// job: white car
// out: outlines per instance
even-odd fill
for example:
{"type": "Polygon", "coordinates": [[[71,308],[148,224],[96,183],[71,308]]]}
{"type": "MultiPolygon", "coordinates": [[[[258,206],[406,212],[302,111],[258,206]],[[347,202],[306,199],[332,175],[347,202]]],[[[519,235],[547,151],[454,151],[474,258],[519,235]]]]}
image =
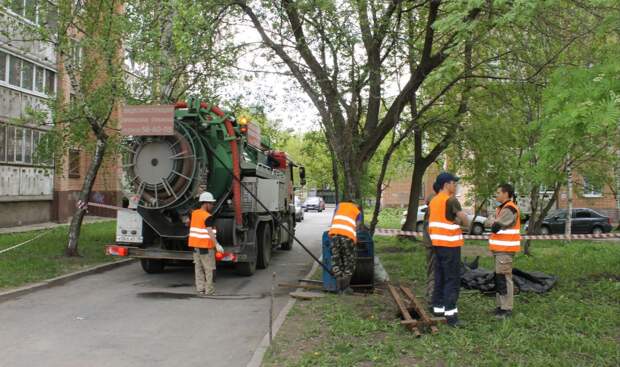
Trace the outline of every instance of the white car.
{"type": "MultiPolygon", "coordinates": [[[[482,234],[485,229],[485,223],[487,220],[487,218],[483,216],[476,216],[474,221],[474,225],[472,230],[472,234],[477,235],[482,234]]],[[[423,205],[418,207],[417,219],[416,224],[416,232],[423,232],[423,223],[425,214],[428,209],[428,205],[423,205]]],[[[408,211],[403,211],[403,218],[401,221],[401,226],[404,225],[408,211]]],[[[468,214],[468,218],[471,223],[473,216],[474,215],[468,214]]],[[[469,228],[464,228],[465,233],[469,231],[469,228]]]]}
{"type": "Polygon", "coordinates": [[[299,197],[295,196],[294,198],[295,212],[295,218],[296,222],[300,222],[303,221],[304,217],[304,210],[302,206],[302,203],[299,197]]]}

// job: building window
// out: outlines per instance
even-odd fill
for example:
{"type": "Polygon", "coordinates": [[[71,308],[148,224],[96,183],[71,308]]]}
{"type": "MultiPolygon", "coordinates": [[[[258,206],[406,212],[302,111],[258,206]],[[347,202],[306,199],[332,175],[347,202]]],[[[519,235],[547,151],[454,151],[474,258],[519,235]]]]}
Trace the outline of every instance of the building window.
{"type": "Polygon", "coordinates": [[[35,81],[35,91],[43,93],[44,92],[45,92],[44,88],[45,84],[45,69],[39,66],[36,66],[35,81]]]}
{"type": "Polygon", "coordinates": [[[32,164],[32,154],[33,148],[32,133],[32,129],[24,129],[24,163],[31,164],[32,164]]]}
{"type": "Polygon", "coordinates": [[[7,60],[7,54],[1,51],[0,52],[0,81],[6,81],[6,72],[7,66],[6,68],[7,60]]]}
{"type": "MultiPolygon", "coordinates": [[[[45,132],[30,128],[13,126],[0,123],[0,161],[11,163],[28,164],[26,165],[41,164],[35,157],[37,148],[45,132]]],[[[46,161],[43,165],[51,165],[52,161],[46,161]]]]}
{"type": "Polygon", "coordinates": [[[69,170],[68,174],[69,178],[80,178],[80,150],[74,149],[70,149],[69,152],[69,158],[68,156],[69,164],[69,170]]]}
{"type": "Polygon", "coordinates": [[[12,85],[20,87],[21,85],[21,59],[20,59],[15,56],[11,55],[9,59],[10,60],[9,65],[9,83],[12,85]]]}
{"type": "Polygon", "coordinates": [[[595,184],[588,180],[588,178],[584,176],[583,179],[583,196],[586,197],[602,197],[603,195],[602,189],[601,185],[599,185],[595,184]]]}
{"type": "Polygon", "coordinates": [[[33,85],[34,77],[34,64],[31,63],[26,61],[22,61],[22,74],[21,87],[25,89],[32,90],[34,89],[34,83],[33,85]]]}
{"type": "Polygon", "coordinates": [[[8,69],[8,80],[9,84],[17,87],[50,95],[54,94],[56,90],[56,72],[37,65],[13,55],[8,55],[4,52],[0,52],[0,81],[7,81],[6,69],[8,69]],[[6,67],[8,59],[8,68],[6,67]]]}
{"type": "Polygon", "coordinates": [[[49,70],[46,70],[46,88],[45,92],[49,95],[53,95],[55,92],[55,75],[56,75],[53,71],[49,70]]]}
{"type": "Polygon", "coordinates": [[[23,162],[24,142],[24,130],[25,129],[16,127],[15,130],[15,159],[14,157],[15,162],[21,163],[23,162]]]}
{"type": "Polygon", "coordinates": [[[6,161],[6,126],[4,125],[0,125],[0,161],[6,161]]]}

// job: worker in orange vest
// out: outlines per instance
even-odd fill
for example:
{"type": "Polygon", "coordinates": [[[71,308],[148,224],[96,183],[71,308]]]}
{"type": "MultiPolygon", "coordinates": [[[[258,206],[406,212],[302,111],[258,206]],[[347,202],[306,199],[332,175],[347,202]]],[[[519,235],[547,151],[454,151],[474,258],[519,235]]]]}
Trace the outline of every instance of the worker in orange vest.
{"type": "Polygon", "coordinates": [[[496,305],[495,314],[497,318],[504,319],[512,315],[513,305],[514,285],[512,276],[513,260],[515,253],[520,252],[520,243],[521,239],[520,230],[520,211],[514,200],[515,195],[513,186],[509,184],[502,184],[497,188],[496,195],[496,202],[497,206],[495,219],[492,222],[491,229],[492,233],[489,238],[489,248],[493,253],[495,260],[495,273],[496,305]]]}
{"type": "Polygon", "coordinates": [[[455,197],[459,178],[444,171],[437,176],[436,182],[439,192],[431,201],[429,205],[429,217],[428,232],[436,255],[434,287],[432,298],[432,311],[435,316],[445,316],[447,321],[448,325],[455,327],[459,326],[457,303],[459,295],[460,284],[461,248],[464,243],[461,226],[467,226],[469,221],[459,202],[455,197]]]}
{"type": "Polygon", "coordinates": [[[224,251],[217,241],[216,232],[214,228],[214,218],[211,214],[215,201],[213,195],[208,192],[203,192],[199,198],[200,208],[194,210],[191,214],[188,242],[188,246],[194,249],[193,256],[195,267],[195,276],[196,288],[199,296],[209,296],[214,294],[215,290],[213,284],[213,272],[216,267],[215,253],[224,251]]]}
{"type": "Polygon", "coordinates": [[[328,234],[331,240],[332,264],[332,272],[336,278],[339,292],[343,293],[352,293],[350,286],[351,279],[355,270],[356,260],[355,244],[357,241],[357,227],[361,220],[361,212],[359,206],[351,202],[341,202],[337,206],[328,234]]]}

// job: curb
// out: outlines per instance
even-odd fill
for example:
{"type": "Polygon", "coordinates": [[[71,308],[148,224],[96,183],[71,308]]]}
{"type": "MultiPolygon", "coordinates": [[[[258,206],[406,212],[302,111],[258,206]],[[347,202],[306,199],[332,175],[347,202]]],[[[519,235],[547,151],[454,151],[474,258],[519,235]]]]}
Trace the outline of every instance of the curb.
{"type": "MultiPolygon", "coordinates": [[[[264,356],[266,352],[270,345],[269,336],[269,331],[263,337],[261,342],[253,354],[251,358],[246,367],[260,367],[262,364],[264,356]]],[[[290,297],[290,298],[287,304],[283,308],[278,315],[274,321],[273,328],[273,338],[275,339],[279,330],[283,324],[288,314],[291,310],[295,303],[296,303],[297,299],[290,297]]],[[[312,268],[304,278],[305,279],[310,278],[318,268],[318,263],[314,262],[312,268]]],[[[303,288],[297,288],[298,290],[303,288]]]]}
{"type": "Polygon", "coordinates": [[[26,295],[35,292],[39,290],[51,288],[57,286],[63,285],[69,282],[83,277],[89,275],[100,273],[126,265],[135,261],[135,259],[127,259],[113,262],[99,265],[75,272],[56,277],[37,283],[4,292],[0,292],[0,303],[26,295]]]}

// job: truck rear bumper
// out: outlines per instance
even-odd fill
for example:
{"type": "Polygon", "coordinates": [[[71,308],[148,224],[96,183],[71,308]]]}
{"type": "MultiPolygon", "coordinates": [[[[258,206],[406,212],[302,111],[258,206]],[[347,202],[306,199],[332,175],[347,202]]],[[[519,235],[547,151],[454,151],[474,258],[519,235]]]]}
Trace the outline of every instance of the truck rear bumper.
{"type": "MultiPolygon", "coordinates": [[[[180,251],[168,250],[157,248],[141,248],[132,246],[114,245],[107,245],[105,248],[106,255],[113,256],[118,256],[135,258],[146,259],[175,260],[182,260],[193,261],[193,253],[190,251],[180,251]]],[[[229,262],[237,262],[238,256],[231,252],[225,252],[223,253],[216,253],[216,261],[229,262]]]]}

